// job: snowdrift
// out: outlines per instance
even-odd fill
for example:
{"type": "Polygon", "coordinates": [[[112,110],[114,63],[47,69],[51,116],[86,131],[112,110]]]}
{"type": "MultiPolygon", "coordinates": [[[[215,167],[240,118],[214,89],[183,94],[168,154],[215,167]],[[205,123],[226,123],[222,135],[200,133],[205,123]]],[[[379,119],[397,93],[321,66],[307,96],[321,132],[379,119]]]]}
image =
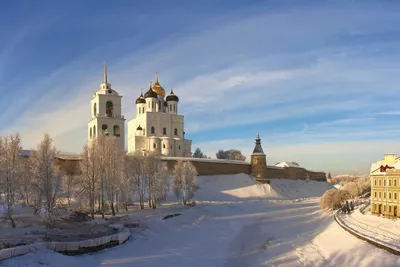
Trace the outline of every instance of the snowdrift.
{"type": "Polygon", "coordinates": [[[334,187],[326,182],[280,179],[271,179],[269,185],[257,182],[254,178],[246,174],[236,174],[234,175],[225,175],[199,176],[198,181],[199,189],[196,193],[195,199],[201,201],[232,201],[240,199],[257,199],[261,198],[278,199],[293,199],[315,197],[320,197],[327,190],[334,187]]]}

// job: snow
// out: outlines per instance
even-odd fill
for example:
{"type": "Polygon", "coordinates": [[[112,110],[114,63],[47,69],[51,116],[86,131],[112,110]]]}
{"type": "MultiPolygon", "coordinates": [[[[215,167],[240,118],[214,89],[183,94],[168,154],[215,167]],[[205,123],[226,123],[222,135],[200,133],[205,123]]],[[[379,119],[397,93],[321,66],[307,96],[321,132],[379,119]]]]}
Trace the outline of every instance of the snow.
{"type": "Polygon", "coordinates": [[[294,162],[280,162],[276,164],[275,165],[275,166],[282,167],[286,167],[301,168],[298,163],[294,162]]]}
{"type": "Polygon", "coordinates": [[[124,244],[98,253],[75,256],[66,256],[47,250],[41,250],[1,262],[0,266],[83,266],[87,267],[98,266],[189,266],[193,267],[216,266],[230,267],[245,266],[395,266],[400,264],[399,258],[366,242],[359,240],[341,228],[333,219],[332,214],[320,212],[319,199],[324,190],[332,186],[325,182],[272,179],[270,185],[260,184],[247,175],[199,176],[199,190],[196,195],[197,205],[193,207],[185,207],[169,202],[155,210],[146,210],[132,214],[132,219],[147,225],[145,229],[132,229],[132,238],[124,244]],[[160,220],[164,215],[177,211],[183,215],[164,220],[160,220]]]}
{"type": "MultiPolygon", "coordinates": [[[[348,227],[352,230],[365,237],[374,241],[393,248],[400,251],[400,239],[398,238],[400,235],[400,221],[386,218],[379,216],[373,215],[366,211],[365,215],[358,209],[350,214],[338,214],[338,218],[344,225],[348,227]]],[[[367,206],[366,210],[369,208],[367,206]]]]}

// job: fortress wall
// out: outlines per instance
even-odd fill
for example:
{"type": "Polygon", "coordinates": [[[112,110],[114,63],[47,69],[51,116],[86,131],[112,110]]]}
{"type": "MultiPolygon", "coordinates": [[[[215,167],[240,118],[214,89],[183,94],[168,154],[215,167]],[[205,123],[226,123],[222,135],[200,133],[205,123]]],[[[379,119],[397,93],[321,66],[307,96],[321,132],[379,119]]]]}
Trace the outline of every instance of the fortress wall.
{"type": "MultiPolygon", "coordinates": [[[[196,168],[199,175],[213,175],[230,174],[234,174],[241,173],[250,174],[251,170],[250,164],[246,162],[239,162],[220,160],[211,160],[203,159],[199,160],[194,158],[185,158],[185,160],[190,160],[196,168]]],[[[168,169],[172,171],[176,163],[177,159],[171,158],[162,158],[162,162],[163,161],[167,163],[168,169]]]]}

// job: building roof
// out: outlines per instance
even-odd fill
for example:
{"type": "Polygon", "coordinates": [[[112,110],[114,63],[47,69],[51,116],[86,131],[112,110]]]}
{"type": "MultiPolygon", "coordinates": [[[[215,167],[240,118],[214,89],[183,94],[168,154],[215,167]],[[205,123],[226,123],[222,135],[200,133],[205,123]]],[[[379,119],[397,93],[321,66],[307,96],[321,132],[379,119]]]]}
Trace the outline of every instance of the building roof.
{"type": "Polygon", "coordinates": [[[383,160],[379,160],[374,163],[371,164],[370,173],[370,175],[382,175],[386,174],[386,169],[391,169],[400,170],[400,157],[396,157],[394,153],[386,153],[383,160]]]}
{"type": "Polygon", "coordinates": [[[289,162],[283,161],[285,162],[280,162],[275,164],[275,166],[282,167],[287,167],[302,168],[298,163],[294,162],[289,162]]]}
{"type": "Polygon", "coordinates": [[[259,135],[258,134],[255,140],[256,141],[255,146],[253,150],[253,154],[264,154],[261,144],[261,139],[259,135]]]}

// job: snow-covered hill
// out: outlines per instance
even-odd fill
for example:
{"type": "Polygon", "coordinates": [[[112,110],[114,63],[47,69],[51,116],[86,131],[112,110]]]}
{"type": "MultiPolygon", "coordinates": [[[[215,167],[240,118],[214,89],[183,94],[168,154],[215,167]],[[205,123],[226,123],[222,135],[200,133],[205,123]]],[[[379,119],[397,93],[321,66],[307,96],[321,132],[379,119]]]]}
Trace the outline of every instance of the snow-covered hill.
{"type": "Polygon", "coordinates": [[[224,175],[202,176],[198,176],[198,183],[200,188],[196,194],[196,199],[203,201],[231,201],[239,199],[254,198],[285,199],[292,199],[314,197],[320,197],[327,190],[333,188],[333,186],[325,182],[299,180],[279,179],[271,179],[269,184],[263,184],[256,181],[250,176],[246,174],[238,174],[234,175],[224,175]]]}

